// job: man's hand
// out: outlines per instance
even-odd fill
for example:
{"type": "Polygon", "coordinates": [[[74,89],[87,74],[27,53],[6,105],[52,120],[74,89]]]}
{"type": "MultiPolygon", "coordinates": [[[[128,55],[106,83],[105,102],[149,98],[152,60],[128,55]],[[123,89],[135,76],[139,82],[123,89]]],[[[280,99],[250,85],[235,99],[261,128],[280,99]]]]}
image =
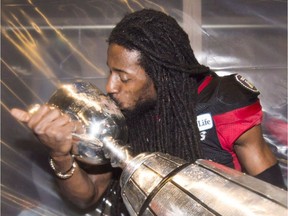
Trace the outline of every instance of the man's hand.
{"type": "Polygon", "coordinates": [[[72,133],[83,133],[82,123],[76,121],[72,121],[69,115],[62,113],[59,109],[45,105],[41,105],[39,109],[32,114],[26,111],[14,108],[11,110],[11,114],[18,120],[26,124],[34,133],[44,145],[48,147],[51,157],[55,157],[62,156],[70,154],[70,151],[72,147],[72,133]]]}
{"type": "MultiPolygon", "coordinates": [[[[84,132],[81,122],[72,121],[69,115],[61,113],[59,109],[46,105],[42,105],[36,111],[32,113],[19,109],[13,108],[10,113],[18,120],[26,124],[36,135],[45,146],[47,146],[50,151],[50,155],[53,159],[54,166],[57,171],[63,173],[70,169],[73,159],[70,154],[73,142],[72,132],[80,134],[84,132]]],[[[112,175],[110,170],[102,174],[89,175],[77,165],[76,169],[72,176],[67,179],[62,179],[56,178],[61,192],[72,202],[79,207],[84,209],[93,205],[98,201],[108,187],[112,175]]]]}

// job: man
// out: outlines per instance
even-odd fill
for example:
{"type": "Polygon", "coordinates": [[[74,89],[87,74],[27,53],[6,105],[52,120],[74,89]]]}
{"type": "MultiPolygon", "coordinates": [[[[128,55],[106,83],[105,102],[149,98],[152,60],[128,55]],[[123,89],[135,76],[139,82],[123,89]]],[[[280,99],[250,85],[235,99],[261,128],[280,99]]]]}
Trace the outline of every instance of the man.
{"type": "MultiPolygon", "coordinates": [[[[107,62],[110,72],[106,88],[108,94],[116,101],[126,118],[129,130],[129,143],[135,153],[161,151],[193,162],[199,158],[211,159],[215,161],[245,172],[276,185],[284,187],[280,169],[274,156],[263,138],[260,125],[262,115],[261,106],[257,97],[259,93],[256,88],[239,75],[234,75],[220,78],[207,67],[199,64],[194,55],[187,35],[172,17],[153,10],[145,9],[125,16],[114,28],[108,40],[109,45],[107,62]]],[[[70,121],[69,115],[61,114],[59,110],[43,105],[35,114],[31,115],[23,110],[12,109],[11,114],[21,121],[26,123],[48,148],[51,159],[50,163],[56,175],[59,186],[65,196],[74,203],[83,208],[91,206],[111,192],[111,188],[116,188],[118,195],[114,197],[114,204],[118,205],[113,215],[120,215],[119,211],[125,212],[121,207],[118,182],[113,177],[113,172],[90,174],[79,167],[70,153],[71,147],[73,142],[71,132],[81,133],[81,123],[70,121]]]]}

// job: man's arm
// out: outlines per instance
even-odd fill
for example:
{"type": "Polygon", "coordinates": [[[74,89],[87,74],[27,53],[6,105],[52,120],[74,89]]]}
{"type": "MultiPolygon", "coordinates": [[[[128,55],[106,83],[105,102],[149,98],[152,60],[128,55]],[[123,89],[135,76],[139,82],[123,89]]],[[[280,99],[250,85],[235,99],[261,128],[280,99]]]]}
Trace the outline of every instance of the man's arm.
{"type": "Polygon", "coordinates": [[[54,167],[55,176],[57,179],[58,185],[64,196],[80,208],[86,208],[95,204],[107,188],[111,178],[111,173],[109,172],[103,174],[93,175],[89,175],[77,165],[75,160],[76,167],[72,167],[74,160],[70,153],[73,143],[72,132],[81,133],[83,129],[80,122],[71,121],[71,119],[68,115],[61,113],[58,109],[52,108],[46,105],[42,105],[35,113],[31,114],[23,110],[17,109],[12,109],[11,114],[18,120],[27,124],[27,125],[47,148],[54,167]],[[69,172],[69,177],[65,179],[58,177],[60,172],[60,176],[73,168],[73,172],[69,172]]]}
{"type": "Polygon", "coordinates": [[[235,143],[234,148],[237,155],[241,164],[246,172],[251,175],[282,188],[286,188],[283,179],[280,168],[274,155],[269,146],[265,141],[262,134],[262,130],[260,125],[257,125],[247,131],[238,138],[235,143]]]}
{"type": "MultiPolygon", "coordinates": [[[[71,177],[67,179],[61,179],[56,177],[57,183],[62,194],[69,200],[80,208],[85,209],[95,204],[103,194],[107,188],[109,184],[112,174],[111,172],[101,174],[97,174],[89,175],[82,169],[77,164],[75,170],[75,171],[71,177]]],[[[59,171],[63,170],[64,171],[69,170],[73,162],[71,154],[66,156],[62,156],[55,158],[54,156],[54,160],[55,166],[59,171]]]]}

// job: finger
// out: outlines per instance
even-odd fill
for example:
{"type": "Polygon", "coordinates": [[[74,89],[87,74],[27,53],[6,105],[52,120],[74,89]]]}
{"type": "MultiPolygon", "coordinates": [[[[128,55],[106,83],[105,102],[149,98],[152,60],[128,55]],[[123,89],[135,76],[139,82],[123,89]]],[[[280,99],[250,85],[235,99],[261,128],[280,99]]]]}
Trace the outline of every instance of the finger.
{"type": "Polygon", "coordinates": [[[33,127],[35,132],[38,134],[40,134],[44,133],[46,129],[52,126],[53,127],[58,128],[60,125],[60,127],[64,125],[69,121],[69,117],[63,116],[60,110],[53,108],[48,108],[48,109],[47,113],[44,109],[43,113],[36,113],[40,115],[38,116],[40,117],[36,116],[34,121],[31,120],[28,124],[30,125],[31,124],[31,127],[33,127]],[[32,126],[33,125],[34,123],[34,126],[32,126]]]}
{"type": "Polygon", "coordinates": [[[83,123],[80,121],[73,121],[74,124],[73,133],[80,134],[84,133],[85,132],[85,128],[83,123]]]}
{"type": "Polygon", "coordinates": [[[30,120],[29,120],[27,125],[32,129],[36,127],[34,126],[37,126],[39,122],[46,118],[47,112],[48,114],[51,110],[49,106],[47,105],[43,105],[38,108],[40,109],[38,109],[32,114],[31,115],[30,120]]]}
{"type": "MultiPolygon", "coordinates": [[[[75,125],[74,122],[69,122],[66,124],[62,125],[60,124],[56,125],[55,122],[52,122],[49,124],[44,125],[44,127],[39,129],[40,130],[35,130],[38,135],[44,134],[51,139],[51,138],[57,142],[61,142],[62,143],[65,141],[69,142],[72,138],[72,134],[75,129],[75,125]]],[[[57,122],[58,123],[59,123],[58,119],[57,122]]]]}
{"type": "Polygon", "coordinates": [[[29,113],[23,110],[16,108],[14,108],[10,110],[11,115],[18,120],[22,122],[23,122],[27,123],[30,119],[31,117],[29,113]]]}
{"type": "Polygon", "coordinates": [[[65,125],[62,126],[65,127],[67,130],[68,131],[71,133],[75,133],[80,134],[84,132],[84,128],[82,123],[79,121],[73,121],[71,122],[71,121],[69,122],[65,125]]]}
{"type": "Polygon", "coordinates": [[[60,117],[56,119],[53,123],[53,126],[62,127],[60,126],[69,128],[69,130],[73,133],[83,133],[84,127],[82,121],[78,120],[73,120],[71,116],[69,114],[63,113],[62,113],[60,117]]]}
{"type": "Polygon", "coordinates": [[[73,125],[67,125],[72,121],[69,115],[63,114],[58,110],[56,109],[48,113],[47,112],[47,116],[41,120],[35,128],[35,129],[37,132],[38,133],[44,132],[46,130],[51,130],[50,126],[51,127],[55,129],[55,128],[62,131],[63,130],[70,132],[72,131],[73,125]]]}
{"type": "Polygon", "coordinates": [[[81,135],[85,133],[85,125],[80,121],[73,121],[75,122],[71,122],[73,123],[72,134],[73,142],[78,142],[78,141],[82,139],[79,137],[83,136],[81,135]]]}

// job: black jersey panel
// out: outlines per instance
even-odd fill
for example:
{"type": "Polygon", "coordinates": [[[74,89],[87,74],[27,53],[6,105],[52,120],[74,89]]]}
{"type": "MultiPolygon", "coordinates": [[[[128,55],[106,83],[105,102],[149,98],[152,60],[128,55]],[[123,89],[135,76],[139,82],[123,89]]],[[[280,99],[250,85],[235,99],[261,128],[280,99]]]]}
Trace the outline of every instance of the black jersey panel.
{"type": "Polygon", "coordinates": [[[226,112],[253,104],[253,103],[257,102],[259,93],[258,91],[252,91],[239,82],[236,78],[237,74],[232,74],[234,75],[224,76],[225,77],[214,76],[212,81],[209,84],[198,96],[198,101],[196,109],[196,113],[198,114],[209,111],[212,115],[225,113],[226,112]]]}
{"type": "Polygon", "coordinates": [[[236,107],[245,106],[255,102],[258,98],[259,93],[257,89],[244,78],[240,75],[234,74],[235,75],[231,75],[220,78],[219,83],[219,85],[217,95],[218,100],[222,103],[228,105],[236,107]],[[251,87],[249,87],[247,83],[249,83],[251,87]]]}

